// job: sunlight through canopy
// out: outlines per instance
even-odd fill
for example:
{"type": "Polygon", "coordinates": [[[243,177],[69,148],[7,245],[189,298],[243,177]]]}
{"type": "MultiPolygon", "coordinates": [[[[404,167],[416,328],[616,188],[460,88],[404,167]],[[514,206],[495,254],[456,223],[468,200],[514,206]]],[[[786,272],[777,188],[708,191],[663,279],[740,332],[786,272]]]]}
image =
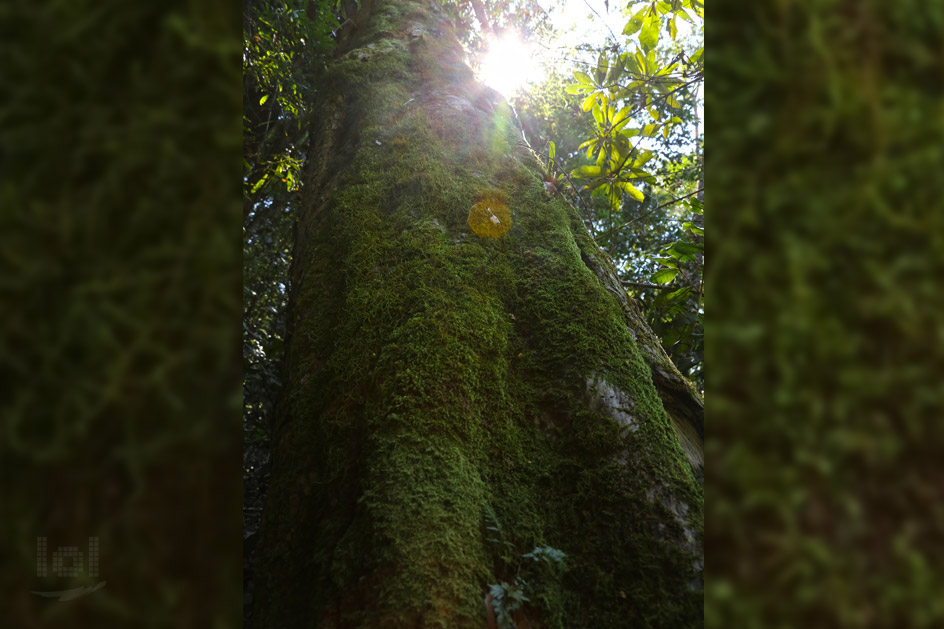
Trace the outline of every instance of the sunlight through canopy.
{"type": "Polygon", "coordinates": [[[516,34],[505,34],[499,38],[491,41],[479,71],[480,78],[485,84],[501,93],[508,100],[521,89],[530,83],[538,81],[541,77],[541,70],[540,65],[536,60],[530,46],[521,41],[516,34]]]}

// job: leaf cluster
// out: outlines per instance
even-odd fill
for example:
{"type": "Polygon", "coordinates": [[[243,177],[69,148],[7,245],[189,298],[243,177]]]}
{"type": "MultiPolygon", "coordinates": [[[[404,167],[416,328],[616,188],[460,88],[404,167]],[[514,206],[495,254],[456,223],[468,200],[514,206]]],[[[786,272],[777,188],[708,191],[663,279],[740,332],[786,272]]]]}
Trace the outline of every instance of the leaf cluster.
{"type": "Polygon", "coordinates": [[[553,76],[547,85],[564,89],[555,98],[538,91],[521,100],[518,110],[532,145],[545,147],[549,176],[566,172],[559,187],[568,193],[597,242],[616,261],[626,288],[639,300],[644,315],[681,371],[701,388],[703,380],[703,325],[704,207],[699,197],[704,188],[696,90],[703,81],[703,4],[681,0],[630,5],[621,42],[610,39],[582,47],[594,60],[573,71],[569,82],[553,76]],[[678,21],[685,20],[697,27],[690,38],[679,37],[678,21]]]}
{"type": "Polygon", "coordinates": [[[333,36],[341,23],[341,6],[337,0],[255,0],[246,11],[244,17],[243,59],[244,63],[244,196],[245,200],[244,217],[257,202],[282,187],[289,191],[297,189],[298,172],[304,158],[304,146],[308,138],[305,124],[318,77],[334,48],[333,36]]]}
{"type": "Polygon", "coordinates": [[[688,54],[680,49],[671,57],[658,47],[661,29],[667,30],[673,43],[677,34],[676,21],[679,17],[694,22],[686,9],[701,17],[702,9],[700,3],[684,0],[670,4],[666,1],[647,4],[629,18],[623,31],[627,39],[636,35],[636,41],[626,40],[626,47],[615,44],[599,49],[596,62],[587,72],[576,70],[573,75],[576,82],[565,87],[568,93],[581,96],[580,109],[591,114],[594,122],[593,135],[578,147],[586,150],[587,164],[574,169],[571,176],[585,181],[582,191],[599,191],[614,209],[619,207],[625,194],[640,202],[644,196],[636,184],[640,182],[653,182],[652,175],[644,167],[655,155],[645,148],[647,141],[660,133],[667,140],[674,125],[682,124],[680,95],[702,80],[703,46],[688,54]]]}
{"type": "Polygon", "coordinates": [[[524,609],[526,603],[536,604],[547,614],[553,616],[556,612],[551,608],[549,597],[555,594],[563,574],[567,569],[565,552],[547,545],[537,546],[527,553],[518,554],[513,543],[508,540],[505,532],[492,509],[486,506],[485,516],[487,535],[486,540],[496,549],[499,559],[501,580],[495,584],[489,584],[490,604],[495,614],[498,628],[504,629],[517,627],[516,613],[524,609]]]}

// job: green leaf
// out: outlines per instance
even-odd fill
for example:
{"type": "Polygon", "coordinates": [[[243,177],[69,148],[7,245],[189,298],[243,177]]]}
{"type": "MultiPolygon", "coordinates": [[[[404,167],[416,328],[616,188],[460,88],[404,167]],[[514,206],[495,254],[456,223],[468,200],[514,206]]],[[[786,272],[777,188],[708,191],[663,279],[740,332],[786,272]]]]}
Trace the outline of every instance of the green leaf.
{"type": "Polygon", "coordinates": [[[596,166],[602,167],[606,160],[607,155],[606,151],[601,149],[597,157],[596,162],[596,166]]]}
{"type": "Polygon", "coordinates": [[[249,193],[254,194],[265,184],[268,179],[268,174],[265,174],[253,187],[249,193]]]}
{"type": "Polygon", "coordinates": [[[594,105],[598,99],[598,93],[592,93],[583,101],[581,105],[581,109],[586,112],[589,112],[594,105]]]}
{"type": "Polygon", "coordinates": [[[610,170],[614,170],[618,168],[623,161],[622,156],[616,143],[611,143],[610,148],[610,153],[609,158],[611,162],[609,168],[610,170]]]}
{"type": "Polygon", "coordinates": [[[262,96],[259,102],[260,105],[264,104],[267,100],[268,100],[269,96],[267,93],[266,95],[262,96]]]}
{"type": "Polygon", "coordinates": [[[603,187],[603,189],[607,197],[607,200],[610,206],[613,211],[618,211],[621,205],[621,196],[619,193],[619,187],[616,185],[610,184],[603,187]]]}
{"type": "Polygon", "coordinates": [[[633,162],[632,167],[635,168],[640,168],[654,157],[655,153],[653,151],[643,150],[639,155],[633,162]]]}
{"type": "Polygon", "coordinates": [[[640,71],[636,57],[628,53],[624,53],[619,56],[625,71],[632,75],[636,75],[640,74],[640,71]]]}
{"type": "Polygon", "coordinates": [[[599,176],[601,173],[601,168],[598,166],[590,166],[584,165],[574,170],[571,174],[572,176],[585,177],[599,176]]]}
{"type": "Polygon", "coordinates": [[[587,159],[594,159],[593,154],[594,150],[599,150],[598,146],[600,143],[600,138],[591,138],[576,148],[581,149],[587,146],[587,159]]]}
{"type": "Polygon", "coordinates": [[[703,247],[697,244],[683,241],[678,241],[671,245],[671,249],[685,256],[698,254],[703,252],[703,247]]]}
{"type": "Polygon", "coordinates": [[[596,161],[596,165],[602,168],[606,162],[607,158],[607,151],[602,149],[601,149],[598,156],[596,161]]]}
{"type": "Polygon", "coordinates": [[[668,269],[663,269],[651,275],[651,279],[654,283],[661,284],[667,284],[673,280],[678,273],[677,269],[670,268],[668,269]]]}
{"type": "Polygon", "coordinates": [[[662,68],[659,73],[660,76],[665,76],[666,82],[674,84],[681,84],[682,80],[677,80],[669,75],[673,72],[678,68],[679,64],[680,63],[676,62],[662,68]]]}
{"type": "Polygon", "coordinates": [[[680,337],[680,331],[675,328],[669,328],[663,335],[661,341],[664,347],[671,347],[677,342],[680,337]]]}
{"type": "Polygon", "coordinates": [[[676,269],[678,268],[678,261],[672,258],[657,258],[655,261],[659,262],[665,266],[676,269]]]}
{"type": "Polygon", "coordinates": [[[554,141],[550,141],[549,146],[549,159],[553,160],[555,156],[555,149],[556,149],[554,141]]]}
{"type": "Polygon", "coordinates": [[[586,92],[592,88],[586,85],[580,84],[572,84],[565,87],[565,91],[570,94],[580,94],[586,92]]]}
{"type": "Polygon", "coordinates": [[[604,85],[606,77],[608,73],[609,67],[608,59],[602,51],[598,57],[596,68],[594,68],[594,75],[597,85],[604,85]]]}
{"type": "Polygon", "coordinates": [[[579,82],[588,85],[592,85],[593,83],[592,79],[587,73],[580,71],[575,71],[574,76],[579,82]]]}
{"type": "Polygon", "coordinates": [[[663,298],[669,302],[679,302],[684,300],[690,295],[692,291],[691,287],[685,287],[670,293],[663,298]]]}
{"type": "Polygon", "coordinates": [[[643,193],[630,183],[626,182],[620,182],[619,185],[627,194],[637,201],[642,202],[645,198],[643,193]]]}
{"type": "Polygon", "coordinates": [[[630,143],[626,137],[619,133],[612,137],[613,144],[620,150],[622,154],[628,153],[631,149],[630,143]]]}
{"type": "Polygon", "coordinates": [[[654,49],[658,43],[659,35],[660,20],[657,18],[650,18],[642,29],[639,36],[639,41],[644,51],[648,52],[654,49]]]}
{"type": "Polygon", "coordinates": [[[629,116],[631,108],[627,106],[622,109],[614,115],[613,119],[612,130],[617,132],[631,120],[629,116]]]}
{"type": "Polygon", "coordinates": [[[703,253],[703,247],[690,243],[679,241],[672,244],[665,252],[665,253],[682,262],[694,261],[696,254],[703,253]]]}
{"type": "Polygon", "coordinates": [[[637,32],[642,27],[644,20],[643,14],[646,12],[647,8],[643,8],[631,17],[624,27],[623,32],[624,35],[631,36],[637,32]]]}
{"type": "Polygon", "coordinates": [[[615,84],[619,80],[623,73],[625,69],[619,57],[618,59],[614,59],[614,63],[610,67],[610,71],[609,75],[607,79],[608,84],[615,84]]]}

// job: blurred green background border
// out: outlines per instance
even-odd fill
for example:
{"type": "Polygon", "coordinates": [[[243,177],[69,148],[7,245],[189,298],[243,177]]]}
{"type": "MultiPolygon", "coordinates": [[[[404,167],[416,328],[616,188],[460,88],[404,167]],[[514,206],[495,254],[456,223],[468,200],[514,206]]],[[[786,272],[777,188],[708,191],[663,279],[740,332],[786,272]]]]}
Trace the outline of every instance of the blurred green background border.
{"type": "Polygon", "coordinates": [[[705,273],[710,313],[706,327],[706,437],[706,625],[713,628],[846,627],[944,627],[944,468],[940,466],[944,392],[944,326],[942,322],[944,263],[944,177],[944,2],[862,0],[781,1],[760,3],[720,2],[708,5],[706,29],[706,201],[711,265],[705,273]]]}
{"type": "Polygon", "coordinates": [[[241,625],[241,324],[241,5],[228,2],[127,2],[114,0],[34,2],[10,0],[0,5],[0,364],[0,617],[6,627],[237,627],[241,625]],[[37,577],[36,537],[47,537],[49,564],[57,548],[75,546],[88,560],[88,537],[99,538],[99,566],[96,578],[37,577]],[[31,593],[95,586],[104,580],[101,590],[63,602],[31,593]]]}

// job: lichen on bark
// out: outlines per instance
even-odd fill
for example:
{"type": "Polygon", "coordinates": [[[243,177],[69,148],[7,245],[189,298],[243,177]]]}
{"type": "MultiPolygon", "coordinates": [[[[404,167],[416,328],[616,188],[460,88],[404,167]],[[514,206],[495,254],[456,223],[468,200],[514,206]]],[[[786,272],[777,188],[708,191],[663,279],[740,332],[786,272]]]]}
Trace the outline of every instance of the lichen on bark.
{"type": "Polygon", "coordinates": [[[702,493],[668,418],[636,338],[641,334],[594,268],[594,245],[570,205],[545,193],[540,163],[521,138],[509,107],[495,92],[476,84],[450,26],[433,3],[364,1],[322,86],[293,263],[285,396],[276,428],[272,479],[261,531],[254,623],[260,627],[483,627],[485,589],[514,569],[498,560],[485,535],[485,512],[495,513],[519,555],[542,543],[567,552],[569,571],[524,610],[533,627],[693,627],[701,624],[700,557],[702,493]],[[469,209],[488,191],[499,191],[513,218],[512,228],[500,238],[478,238],[468,226],[469,209]],[[617,398],[630,423],[600,403],[617,398]]]}

